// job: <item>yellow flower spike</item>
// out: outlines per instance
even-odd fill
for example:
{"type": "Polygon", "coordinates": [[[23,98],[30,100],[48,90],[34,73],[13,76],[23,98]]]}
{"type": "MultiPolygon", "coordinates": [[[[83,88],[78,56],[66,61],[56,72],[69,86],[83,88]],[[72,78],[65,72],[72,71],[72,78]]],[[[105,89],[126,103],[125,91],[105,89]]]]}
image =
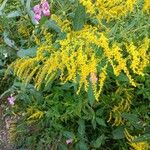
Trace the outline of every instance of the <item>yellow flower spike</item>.
{"type": "Polygon", "coordinates": [[[119,126],[122,122],[121,115],[119,111],[117,111],[119,110],[115,111],[114,116],[115,114],[115,119],[113,124],[111,125],[114,126],[119,126]]]}
{"type": "Polygon", "coordinates": [[[98,101],[98,100],[103,88],[107,75],[106,71],[107,67],[107,64],[102,70],[100,74],[99,75],[99,82],[98,80],[99,86],[99,90],[96,92],[95,97],[97,101],[98,101]]]}
{"type": "Polygon", "coordinates": [[[110,111],[111,119],[109,117],[109,122],[111,121],[113,122],[113,126],[118,126],[124,123],[124,119],[122,117],[122,113],[127,112],[128,112],[130,108],[132,103],[131,98],[132,100],[132,96],[130,96],[127,90],[122,88],[118,88],[115,93],[120,94],[118,95],[122,95],[122,98],[118,104],[113,107],[111,113],[110,111]]]}
{"type": "Polygon", "coordinates": [[[98,20],[105,19],[108,21],[112,19],[120,19],[122,17],[126,16],[127,13],[132,12],[137,1],[138,0],[126,0],[128,1],[120,0],[115,0],[107,1],[101,0],[97,0],[94,2],[91,0],[86,0],[88,1],[82,0],[80,0],[80,3],[84,6],[85,6],[87,12],[92,16],[94,16],[95,15],[98,20]],[[97,15],[94,14],[97,13],[97,15]]]}
{"type": "Polygon", "coordinates": [[[112,112],[110,112],[109,115],[109,119],[106,121],[109,122],[112,120],[112,112]]]}
{"type": "Polygon", "coordinates": [[[34,68],[31,72],[31,73],[28,74],[28,76],[25,81],[25,85],[26,85],[30,82],[34,75],[36,73],[40,66],[38,66],[34,68]]]}
{"type": "MultiPolygon", "coordinates": [[[[104,32],[99,32],[99,29],[90,25],[86,25],[79,31],[69,31],[70,22],[67,20],[62,20],[54,15],[54,17],[61,27],[67,22],[67,27],[66,25],[64,30],[68,31],[65,39],[55,41],[61,46],[57,51],[54,47],[52,34],[45,30],[43,34],[45,38],[44,42],[38,46],[36,58],[30,58],[20,59],[15,62],[12,66],[16,75],[25,82],[30,82],[32,74],[35,72],[34,78],[35,86],[38,90],[43,82],[48,84],[53,73],[59,71],[60,75],[59,78],[63,84],[70,81],[78,84],[78,89],[77,93],[79,93],[82,87],[87,91],[89,84],[89,79],[91,75],[94,82],[92,89],[93,88],[94,95],[97,101],[98,101],[104,85],[107,78],[107,65],[102,68],[100,73],[97,69],[99,65],[101,65],[103,59],[106,59],[106,62],[112,66],[115,75],[119,76],[123,71],[128,78],[130,83],[134,86],[136,86],[135,82],[132,78],[130,71],[134,72],[141,75],[143,73],[143,69],[149,64],[147,53],[148,49],[149,39],[147,38],[144,39],[143,44],[139,43],[139,47],[136,46],[131,43],[133,45],[124,44],[130,47],[126,50],[121,48],[119,43],[112,43],[110,46],[110,41],[106,36],[104,32]],[[102,52],[102,56],[97,56],[95,53],[95,47],[100,48],[102,52]],[[129,70],[127,61],[132,61],[134,58],[134,64],[131,63],[130,70],[129,70]],[[123,52],[126,51],[130,57],[124,58],[123,52]],[[143,60],[142,62],[135,64],[139,55],[141,60],[143,60]],[[138,50],[135,56],[133,50],[135,46],[138,50]],[[37,66],[37,62],[40,65],[38,69],[33,69],[37,66]],[[96,77],[90,73],[96,73],[96,77]],[[28,74],[31,74],[30,78],[29,79],[28,74]],[[77,80],[79,76],[79,81],[77,80]]],[[[119,111],[127,111],[125,109],[129,109],[129,106],[131,103],[123,101],[121,105],[117,105],[119,111]],[[124,110],[122,107],[123,104],[125,105],[124,110]]],[[[117,1],[116,3],[121,4],[117,1]]]]}
{"type": "Polygon", "coordinates": [[[129,142],[131,142],[134,138],[135,137],[131,136],[127,130],[128,129],[125,129],[125,133],[124,131],[126,137],[129,142]]]}
{"type": "Polygon", "coordinates": [[[144,0],[143,11],[149,13],[150,13],[150,0],[144,0]]]}
{"type": "Polygon", "coordinates": [[[128,131],[127,130],[126,128],[124,132],[126,138],[129,142],[130,147],[131,145],[131,150],[148,150],[149,149],[149,145],[147,141],[139,142],[133,142],[133,140],[137,137],[135,136],[130,135],[128,131]]]}

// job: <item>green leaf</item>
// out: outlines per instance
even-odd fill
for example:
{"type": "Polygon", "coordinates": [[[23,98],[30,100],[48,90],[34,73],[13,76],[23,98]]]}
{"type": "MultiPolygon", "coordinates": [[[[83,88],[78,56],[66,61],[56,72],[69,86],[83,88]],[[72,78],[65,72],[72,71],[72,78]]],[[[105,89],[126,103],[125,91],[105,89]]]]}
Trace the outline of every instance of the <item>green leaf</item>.
{"type": "Polygon", "coordinates": [[[21,16],[21,12],[19,11],[13,11],[9,13],[8,12],[7,18],[14,18],[20,16],[21,16]]]}
{"type": "Polygon", "coordinates": [[[79,125],[78,130],[78,132],[82,137],[85,133],[85,121],[81,119],[80,119],[78,123],[79,125]]]}
{"type": "Polygon", "coordinates": [[[67,146],[63,144],[59,144],[58,146],[58,150],[68,150],[67,146]]]}
{"type": "Polygon", "coordinates": [[[36,47],[32,47],[34,48],[30,48],[25,50],[23,49],[18,51],[17,54],[20,58],[25,57],[32,57],[36,56],[36,47]]]}
{"type": "Polygon", "coordinates": [[[119,73],[121,74],[117,77],[118,81],[123,82],[128,82],[129,81],[127,76],[123,73],[119,73]]]}
{"type": "Polygon", "coordinates": [[[64,131],[63,133],[64,137],[66,137],[67,139],[71,138],[69,139],[73,139],[74,135],[73,133],[68,131],[64,131]]]}
{"type": "Polygon", "coordinates": [[[6,4],[8,0],[4,0],[0,7],[0,12],[4,9],[6,4]]]}
{"type": "Polygon", "coordinates": [[[113,130],[112,135],[113,133],[113,139],[119,140],[117,139],[123,139],[124,137],[124,128],[122,127],[118,127],[117,129],[113,130]]]}
{"type": "Polygon", "coordinates": [[[44,25],[45,27],[53,30],[57,32],[58,33],[62,32],[61,31],[61,30],[55,21],[51,20],[47,20],[44,25]]]}
{"type": "Polygon", "coordinates": [[[77,143],[75,149],[78,150],[88,150],[88,146],[87,145],[84,141],[79,141],[81,142],[77,143]]]}
{"type": "Polygon", "coordinates": [[[91,83],[88,88],[88,101],[91,106],[93,106],[95,99],[95,97],[93,91],[91,83]]]}
{"type": "Polygon", "coordinates": [[[96,148],[100,148],[100,147],[104,142],[106,138],[104,134],[101,135],[101,136],[97,138],[95,142],[93,144],[95,149],[96,148]]]}
{"type": "Polygon", "coordinates": [[[131,123],[133,123],[137,124],[138,121],[139,123],[139,119],[137,115],[136,114],[124,113],[123,112],[122,117],[126,119],[131,123]]]}
{"type": "Polygon", "coordinates": [[[96,128],[96,124],[97,126],[96,121],[94,117],[92,120],[92,124],[94,131],[96,128]]]}
{"type": "Polygon", "coordinates": [[[115,35],[117,31],[118,27],[118,26],[117,22],[111,29],[109,33],[109,36],[115,35]]]}
{"type": "Polygon", "coordinates": [[[46,16],[43,16],[40,21],[39,24],[40,28],[41,27],[45,24],[48,19],[46,16]]]}
{"type": "Polygon", "coordinates": [[[106,127],[106,125],[104,119],[100,118],[97,117],[96,120],[97,123],[102,126],[106,127]]]}
{"type": "Polygon", "coordinates": [[[139,142],[150,141],[150,134],[145,134],[143,135],[142,135],[138,137],[134,140],[132,141],[135,142],[139,142]]]}
{"type": "Polygon", "coordinates": [[[36,25],[36,23],[34,19],[34,13],[31,9],[30,3],[31,5],[31,0],[27,0],[26,3],[26,8],[27,12],[30,17],[33,24],[36,25]]]}
{"type": "Polygon", "coordinates": [[[73,18],[73,29],[77,31],[78,30],[82,29],[85,23],[86,19],[86,14],[85,7],[84,7],[81,5],[80,5],[76,8],[75,12],[75,16],[73,18]]]}
{"type": "Polygon", "coordinates": [[[9,46],[10,47],[17,49],[16,45],[15,47],[15,42],[8,37],[8,34],[5,30],[3,34],[5,44],[9,46]]]}

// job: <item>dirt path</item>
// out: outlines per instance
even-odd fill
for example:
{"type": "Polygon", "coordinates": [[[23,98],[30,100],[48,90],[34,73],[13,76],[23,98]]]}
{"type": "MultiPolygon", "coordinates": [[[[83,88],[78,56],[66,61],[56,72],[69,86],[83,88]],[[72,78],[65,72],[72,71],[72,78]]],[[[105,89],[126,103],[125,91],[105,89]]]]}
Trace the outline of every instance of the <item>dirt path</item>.
{"type": "Polygon", "coordinates": [[[11,148],[11,144],[9,142],[8,133],[8,129],[7,129],[9,125],[5,123],[9,123],[7,122],[8,118],[4,117],[2,111],[3,113],[2,109],[3,111],[3,107],[4,106],[0,105],[0,150],[14,150],[11,148]]]}

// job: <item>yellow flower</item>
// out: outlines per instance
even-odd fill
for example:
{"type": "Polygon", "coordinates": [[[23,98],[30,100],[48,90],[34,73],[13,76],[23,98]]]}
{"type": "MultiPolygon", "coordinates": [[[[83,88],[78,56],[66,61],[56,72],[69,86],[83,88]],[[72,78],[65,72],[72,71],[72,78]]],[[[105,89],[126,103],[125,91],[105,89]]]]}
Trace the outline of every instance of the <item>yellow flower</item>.
{"type": "Polygon", "coordinates": [[[124,131],[126,137],[129,142],[129,145],[132,147],[129,149],[134,150],[148,150],[149,149],[149,145],[147,141],[139,142],[133,142],[133,140],[137,137],[135,136],[130,135],[128,131],[126,130],[128,129],[125,129],[125,133],[124,131]]]}

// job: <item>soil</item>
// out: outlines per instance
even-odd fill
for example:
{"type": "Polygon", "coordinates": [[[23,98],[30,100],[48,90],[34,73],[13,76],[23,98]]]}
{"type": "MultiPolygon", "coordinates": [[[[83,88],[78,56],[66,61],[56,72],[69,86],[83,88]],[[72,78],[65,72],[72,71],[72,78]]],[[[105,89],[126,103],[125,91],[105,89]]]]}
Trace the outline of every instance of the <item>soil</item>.
{"type": "Polygon", "coordinates": [[[0,150],[13,150],[9,140],[9,138],[8,134],[9,136],[8,132],[11,121],[11,118],[7,116],[6,118],[3,113],[3,107],[4,109],[3,105],[0,105],[0,150]]]}

